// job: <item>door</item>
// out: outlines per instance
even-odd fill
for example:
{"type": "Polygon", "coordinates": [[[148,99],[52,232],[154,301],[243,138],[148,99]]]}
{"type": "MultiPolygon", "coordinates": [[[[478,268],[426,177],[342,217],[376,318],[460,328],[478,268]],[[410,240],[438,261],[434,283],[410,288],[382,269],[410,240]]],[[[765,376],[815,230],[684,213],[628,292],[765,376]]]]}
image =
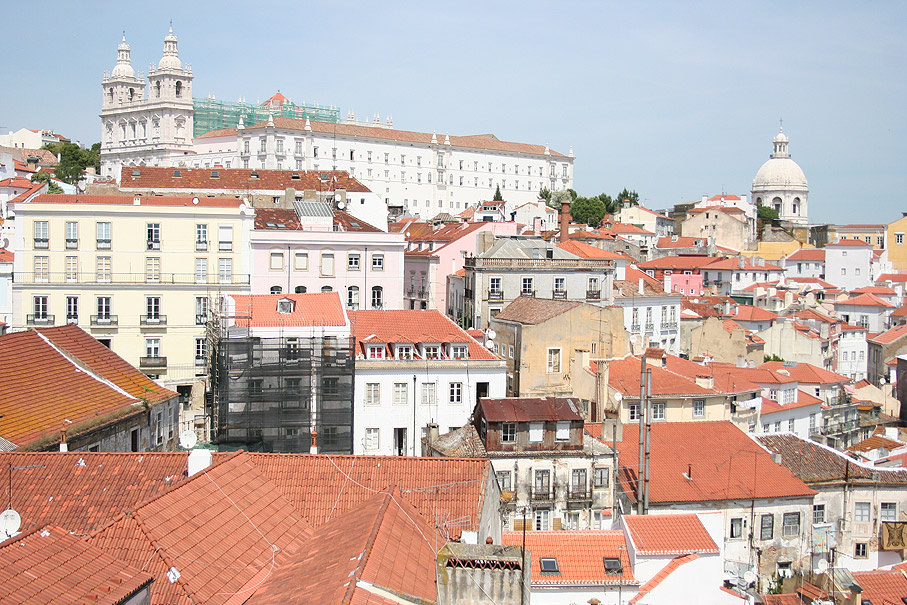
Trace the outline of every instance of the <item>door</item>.
{"type": "Polygon", "coordinates": [[[482,398],[488,397],[489,391],[489,382],[478,382],[476,385],[476,403],[482,398]]]}
{"type": "Polygon", "coordinates": [[[407,448],[406,444],[407,440],[406,436],[407,430],[406,428],[394,428],[394,454],[400,456],[406,455],[407,448]]]}

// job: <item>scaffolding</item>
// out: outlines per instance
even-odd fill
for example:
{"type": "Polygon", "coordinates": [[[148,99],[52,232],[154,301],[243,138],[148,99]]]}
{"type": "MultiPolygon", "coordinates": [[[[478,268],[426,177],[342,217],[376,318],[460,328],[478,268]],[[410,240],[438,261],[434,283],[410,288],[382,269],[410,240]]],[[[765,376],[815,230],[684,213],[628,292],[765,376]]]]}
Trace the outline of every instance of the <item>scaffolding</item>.
{"type": "Polygon", "coordinates": [[[228,102],[211,99],[197,99],[193,100],[194,119],[194,129],[193,136],[197,137],[212,130],[237,127],[241,117],[246,127],[268,120],[269,116],[311,120],[321,122],[338,123],[340,118],[339,109],[334,106],[324,106],[316,104],[306,104],[298,105],[288,100],[278,106],[249,104],[244,102],[228,102]]]}
{"type": "Polygon", "coordinates": [[[318,453],[352,454],[354,344],[352,339],[327,336],[261,338],[251,335],[248,329],[234,328],[223,330],[215,317],[209,325],[211,388],[210,409],[213,442],[223,449],[275,452],[310,452],[315,432],[318,453]]]}

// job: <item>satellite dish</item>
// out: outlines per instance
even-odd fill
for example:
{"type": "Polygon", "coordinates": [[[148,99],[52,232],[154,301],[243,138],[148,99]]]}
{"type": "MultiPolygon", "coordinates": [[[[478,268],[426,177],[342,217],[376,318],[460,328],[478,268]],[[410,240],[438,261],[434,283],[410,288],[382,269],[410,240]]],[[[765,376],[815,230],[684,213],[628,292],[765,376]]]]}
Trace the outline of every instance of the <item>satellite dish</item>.
{"type": "Polygon", "coordinates": [[[335,193],[334,200],[340,202],[342,198],[342,197],[340,193],[335,193]]]}
{"type": "Polygon", "coordinates": [[[344,209],[346,205],[344,202],[340,201],[337,204],[338,209],[342,210],[344,209]]]}
{"type": "Polygon", "coordinates": [[[623,397],[622,393],[618,392],[616,392],[614,396],[615,400],[618,402],[622,401],[623,397]]]}
{"type": "Polygon", "coordinates": [[[194,431],[186,429],[188,430],[182,432],[179,437],[179,442],[181,446],[185,449],[190,450],[196,446],[197,442],[197,436],[194,431]]]}
{"type": "Polygon", "coordinates": [[[751,570],[747,570],[744,574],[744,579],[747,584],[751,584],[755,582],[757,578],[755,573],[751,570]]]}
{"type": "Polygon", "coordinates": [[[0,533],[7,538],[16,534],[19,530],[21,526],[21,517],[14,509],[8,509],[0,513],[0,533]]]}
{"type": "Polygon", "coordinates": [[[631,335],[629,339],[631,344],[636,344],[637,340],[637,336],[634,334],[635,335],[631,335]]]}
{"type": "Polygon", "coordinates": [[[492,339],[492,340],[496,338],[496,332],[492,329],[489,328],[486,332],[486,335],[488,339],[492,339]]]}
{"type": "Polygon", "coordinates": [[[198,197],[193,197],[192,201],[193,205],[198,205],[199,201],[198,197]]]}
{"type": "Polygon", "coordinates": [[[490,350],[493,350],[494,346],[494,341],[490,339],[485,342],[485,347],[490,350]]]}
{"type": "Polygon", "coordinates": [[[818,562],[817,567],[820,573],[825,573],[828,569],[828,565],[829,567],[828,561],[824,559],[822,559],[818,562]]]}

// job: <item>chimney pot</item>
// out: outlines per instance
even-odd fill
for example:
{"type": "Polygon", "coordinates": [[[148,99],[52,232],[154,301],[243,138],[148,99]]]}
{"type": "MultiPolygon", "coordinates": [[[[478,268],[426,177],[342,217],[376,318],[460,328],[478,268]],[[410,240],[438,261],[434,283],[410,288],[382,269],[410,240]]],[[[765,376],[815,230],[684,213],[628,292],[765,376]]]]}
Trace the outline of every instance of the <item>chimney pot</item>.
{"type": "Polygon", "coordinates": [[[561,201],[560,226],[560,242],[562,243],[568,240],[570,236],[569,232],[570,214],[570,204],[566,201],[561,201]]]}

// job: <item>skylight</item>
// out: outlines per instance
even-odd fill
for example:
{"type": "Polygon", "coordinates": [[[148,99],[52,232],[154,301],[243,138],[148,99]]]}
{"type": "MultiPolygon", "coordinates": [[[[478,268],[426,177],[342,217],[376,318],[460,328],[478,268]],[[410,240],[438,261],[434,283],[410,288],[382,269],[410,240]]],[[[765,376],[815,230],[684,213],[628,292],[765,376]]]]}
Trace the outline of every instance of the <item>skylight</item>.
{"type": "Polygon", "coordinates": [[[542,573],[559,573],[558,563],[556,558],[540,558],[540,569],[542,573]]]}
{"type": "Polygon", "coordinates": [[[293,312],[294,303],[291,299],[283,298],[278,301],[277,312],[283,314],[288,314],[293,312]]]}
{"type": "Polygon", "coordinates": [[[177,169],[175,170],[173,170],[173,177],[176,178],[180,178],[181,176],[181,171],[177,169]]]}
{"type": "Polygon", "coordinates": [[[622,570],[622,566],[621,562],[619,558],[615,558],[605,557],[603,560],[605,569],[608,574],[619,574],[622,570]]]}

